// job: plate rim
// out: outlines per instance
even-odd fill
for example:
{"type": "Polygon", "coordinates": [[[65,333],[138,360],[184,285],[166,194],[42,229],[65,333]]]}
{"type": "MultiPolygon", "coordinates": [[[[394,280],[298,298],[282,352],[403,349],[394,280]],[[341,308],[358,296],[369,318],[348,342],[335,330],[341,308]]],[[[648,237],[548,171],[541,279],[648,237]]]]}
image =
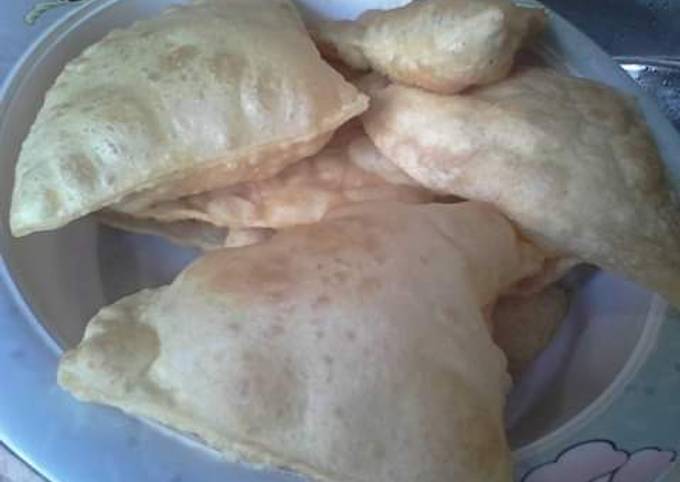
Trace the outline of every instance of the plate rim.
{"type": "MultiPolygon", "coordinates": [[[[573,433],[608,407],[622,388],[622,380],[634,376],[646,359],[644,355],[651,351],[659,331],[664,322],[668,304],[655,294],[651,302],[649,312],[639,339],[626,362],[605,390],[581,410],[555,430],[513,450],[514,457],[521,459],[532,457],[546,445],[553,445],[573,433]],[[653,324],[649,322],[650,317],[659,320],[653,324]]],[[[118,3],[127,0],[103,0],[87,2],[78,6],[57,20],[32,41],[29,47],[16,61],[9,71],[0,88],[0,131],[10,119],[6,114],[9,107],[9,100],[29,71],[40,61],[45,52],[58,36],[68,35],[69,31],[83,22],[118,3]]],[[[6,246],[4,241],[0,238],[0,289],[9,294],[8,303],[13,303],[18,309],[21,320],[11,320],[26,324],[33,334],[37,336],[49,354],[56,357],[62,352],[61,348],[32,310],[20,287],[12,276],[10,265],[5,259],[6,246]]],[[[549,9],[552,24],[556,21],[582,41],[586,41],[595,50],[599,51],[600,56],[605,56],[626,79],[630,85],[628,91],[633,93],[638,100],[649,101],[648,97],[620,67],[589,38],[565,19],[549,9]]],[[[39,473],[43,473],[39,464],[35,463],[9,440],[3,440],[6,444],[39,473]]],[[[660,111],[654,104],[646,105],[640,105],[647,115],[654,111],[663,118],[660,111]]],[[[672,162],[664,156],[668,170],[675,164],[676,169],[680,170],[680,162],[672,162]]],[[[2,218],[0,225],[4,230],[6,222],[2,218]]],[[[144,422],[154,430],[153,423],[144,422]]],[[[2,434],[2,423],[0,419],[0,434],[2,434]]],[[[657,132],[656,128],[651,127],[652,132],[657,132]]],[[[538,2],[530,1],[533,5],[538,2]]]]}

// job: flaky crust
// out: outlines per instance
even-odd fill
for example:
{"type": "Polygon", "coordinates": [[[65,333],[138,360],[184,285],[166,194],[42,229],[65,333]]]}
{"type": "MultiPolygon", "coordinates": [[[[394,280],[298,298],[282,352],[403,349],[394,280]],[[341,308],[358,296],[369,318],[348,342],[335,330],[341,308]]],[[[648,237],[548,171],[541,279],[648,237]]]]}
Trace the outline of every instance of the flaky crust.
{"type": "Polygon", "coordinates": [[[138,293],[101,310],[89,324],[81,345],[64,356],[59,369],[59,383],[82,399],[106,403],[195,434],[232,457],[253,463],[288,467],[319,480],[334,482],[452,482],[510,482],[511,464],[503,426],[504,395],[508,385],[504,357],[492,341],[481,310],[517,280],[540,269],[543,257],[535,248],[521,241],[510,223],[492,207],[478,203],[407,205],[396,203],[368,203],[342,209],[323,222],[281,231],[268,242],[241,249],[213,251],[194,262],[168,287],[138,293]]]}
{"type": "Polygon", "coordinates": [[[410,203],[423,203],[433,201],[433,193],[420,186],[379,152],[364,133],[359,124],[358,129],[341,129],[325,148],[316,154],[293,164],[271,178],[255,181],[249,181],[173,200],[160,202],[139,210],[124,211],[124,206],[117,207],[120,211],[137,218],[165,222],[173,222],[191,220],[233,229],[266,228],[278,229],[320,221],[332,210],[351,203],[393,200],[410,203]]]}
{"type": "Polygon", "coordinates": [[[327,56],[340,58],[354,69],[373,69],[387,76],[393,81],[441,93],[454,93],[473,85],[489,84],[506,77],[512,67],[516,53],[529,37],[543,29],[546,17],[542,10],[519,7],[507,0],[415,0],[402,7],[389,10],[374,10],[363,13],[356,21],[322,22],[313,27],[314,36],[327,56]]]}
{"type": "Polygon", "coordinates": [[[522,69],[504,82],[471,91],[466,95],[442,96],[399,85],[392,85],[372,95],[371,109],[363,118],[365,129],[377,147],[411,176],[428,188],[492,203],[523,228],[525,234],[540,245],[559,254],[579,258],[623,275],[661,293],[674,304],[680,305],[680,224],[675,193],[669,189],[663,175],[663,166],[652,138],[644,122],[630,101],[606,86],[543,69],[522,69]]]}
{"type": "Polygon", "coordinates": [[[155,18],[139,21],[126,30],[115,30],[67,65],[50,90],[22,149],[17,163],[10,221],[13,234],[19,236],[36,231],[57,228],[76,218],[122,200],[139,205],[198,192],[246,180],[270,177],[288,164],[318,151],[328,140],[333,130],[366,108],[368,100],[321,59],[291,3],[286,0],[208,0],[170,9],[155,18]]]}

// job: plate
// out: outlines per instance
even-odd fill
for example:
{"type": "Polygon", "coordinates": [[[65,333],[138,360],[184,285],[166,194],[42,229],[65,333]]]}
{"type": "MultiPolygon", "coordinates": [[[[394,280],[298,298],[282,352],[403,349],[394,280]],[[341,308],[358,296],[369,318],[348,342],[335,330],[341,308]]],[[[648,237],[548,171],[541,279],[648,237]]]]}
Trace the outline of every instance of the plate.
{"type": "MultiPolygon", "coordinates": [[[[226,463],[214,452],[189,438],[106,407],[79,403],[55,385],[56,362],[63,348],[77,343],[89,318],[102,306],[138,289],[166,283],[198,253],[179,249],[159,239],[120,232],[83,219],[57,231],[37,234],[16,241],[8,234],[7,219],[15,160],[20,146],[48,88],[65,63],[112,29],[154,14],[175,1],[169,0],[104,0],[83,5],[43,34],[9,75],[3,90],[0,112],[0,247],[3,261],[0,267],[0,317],[3,335],[0,339],[0,370],[4,386],[0,398],[0,439],[53,482],[171,481],[176,482],[249,481],[283,482],[303,479],[281,472],[254,471],[239,465],[226,463]]],[[[511,441],[516,450],[518,479],[528,476],[537,464],[550,460],[580,437],[585,427],[594,427],[620,400],[633,379],[649,365],[652,353],[659,347],[659,333],[668,327],[672,317],[666,305],[648,292],[621,279],[598,271],[584,270],[570,280],[576,290],[570,312],[555,341],[509,395],[507,417],[511,441]]],[[[551,13],[549,30],[535,50],[544,62],[611,85],[636,97],[658,142],[672,178],[680,178],[680,139],[658,108],[605,53],[560,17],[551,13]]],[[[368,7],[383,8],[406,2],[381,1],[300,0],[306,12],[350,19],[368,7]]],[[[680,426],[680,413],[674,424],[680,426]]]]}

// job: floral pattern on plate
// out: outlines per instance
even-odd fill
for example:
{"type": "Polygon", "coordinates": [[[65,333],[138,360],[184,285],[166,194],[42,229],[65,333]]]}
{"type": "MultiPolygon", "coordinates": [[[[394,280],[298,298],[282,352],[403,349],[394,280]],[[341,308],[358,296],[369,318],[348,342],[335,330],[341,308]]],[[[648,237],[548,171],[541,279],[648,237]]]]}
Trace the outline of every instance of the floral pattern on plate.
{"type": "Polygon", "coordinates": [[[593,440],[575,445],[565,450],[553,461],[534,468],[523,478],[521,482],[654,482],[661,476],[669,471],[677,459],[677,453],[673,450],[664,450],[654,447],[640,449],[631,453],[616,446],[613,442],[606,440],[593,440]]]}

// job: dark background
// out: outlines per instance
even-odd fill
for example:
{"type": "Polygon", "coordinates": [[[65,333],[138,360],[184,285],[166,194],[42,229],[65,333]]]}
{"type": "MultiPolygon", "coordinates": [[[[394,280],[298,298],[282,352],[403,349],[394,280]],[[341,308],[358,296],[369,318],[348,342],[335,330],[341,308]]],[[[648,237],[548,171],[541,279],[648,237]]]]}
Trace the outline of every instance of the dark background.
{"type": "Polygon", "coordinates": [[[563,16],[589,35],[597,43],[612,55],[641,56],[664,56],[680,58],[680,0],[543,0],[544,4],[563,16]]]}
{"type": "Polygon", "coordinates": [[[680,132],[680,0],[543,0],[544,4],[564,17],[585,33],[611,55],[615,57],[635,80],[654,97],[676,128],[680,132]]]}

